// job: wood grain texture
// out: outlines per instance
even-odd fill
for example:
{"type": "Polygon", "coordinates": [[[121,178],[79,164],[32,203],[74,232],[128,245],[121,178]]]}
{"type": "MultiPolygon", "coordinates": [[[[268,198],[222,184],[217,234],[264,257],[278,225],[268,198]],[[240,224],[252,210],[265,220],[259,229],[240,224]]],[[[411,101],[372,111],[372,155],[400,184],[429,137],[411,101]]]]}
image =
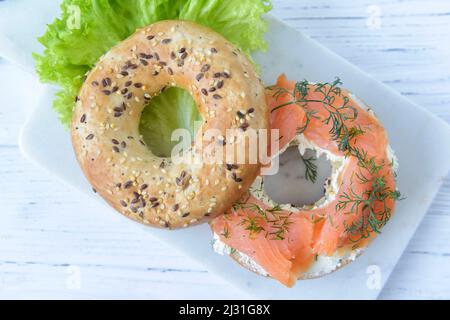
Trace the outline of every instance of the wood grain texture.
{"type": "MultiPolygon", "coordinates": [[[[21,126],[41,87],[35,79],[13,66],[0,61],[0,199],[2,206],[0,217],[0,298],[244,298],[216,277],[206,272],[197,264],[152,238],[149,234],[119,223],[109,230],[103,230],[101,220],[109,215],[101,204],[95,203],[56,180],[22,158],[17,142],[21,126]],[[79,271],[81,280],[79,289],[73,281],[79,271]]],[[[274,14],[349,60],[361,68],[450,123],[450,0],[366,0],[348,1],[326,0],[274,0],[274,14]],[[381,9],[381,18],[379,28],[373,12],[381,9]]],[[[447,177],[431,208],[393,273],[381,295],[382,299],[405,298],[450,298],[450,178],[447,177]]]]}

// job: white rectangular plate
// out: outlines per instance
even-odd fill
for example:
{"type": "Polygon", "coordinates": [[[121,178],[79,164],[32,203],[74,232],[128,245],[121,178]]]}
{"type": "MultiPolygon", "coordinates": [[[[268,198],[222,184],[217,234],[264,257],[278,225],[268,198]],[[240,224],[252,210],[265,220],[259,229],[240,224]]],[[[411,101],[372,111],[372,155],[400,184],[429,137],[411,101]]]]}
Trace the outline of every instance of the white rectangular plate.
{"type": "MultiPolygon", "coordinates": [[[[276,299],[375,299],[378,295],[430,205],[450,167],[450,127],[441,120],[382,84],[311,39],[281,22],[272,16],[268,16],[269,30],[266,37],[270,48],[268,52],[256,54],[255,59],[262,67],[263,78],[267,84],[272,84],[280,73],[285,72],[290,79],[317,81],[331,81],[338,75],[343,81],[345,86],[370,105],[384,124],[390,136],[391,144],[397,153],[400,163],[398,186],[407,199],[399,203],[395,215],[382,234],[357,261],[333,274],[320,279],[299,282],[293,289],[286,289],[275,281],[257,276],[240,267],[230,259],[214,253],[210,245],[211,233],[207,225],[179,231],[170,232],[144,227],[129,221],[105,206],[105,210],[111,210],[111,219],[122,219],[121,223],[134,224],[136,228],[143,228],[157,238],[201,263],[210,271],[248,293],[250,297],[276,299]],[[367,285],[371,265],[376,265],[381,272],[381,287],[375,288],[367,285]]],[[[50,86],[24,126],[20,142],[23,153],[29,158],[77,189],[92,195],[92,191],[75,160],[68,133],[60,124],[51,108],[54,90],[50,86]]],[[[36,46],[34,37],[24,42],[24,36],[12,37],[4,23],[0,28],[0,56],[3,48],[10,60],[20,63],[28,69],[32,68],[27,57],[36,46]]],[[[56,13],[56,6],[47,6],[46,17],[50,8],[56,13]]],[[[43,30],[43,26],[33,24],[39,32],[43,30]]],[[[37,7],[33,17],[39,16],[37,7]]],[[[108,228],[108,221],[104,221],[104,228],[108,228]]]]}

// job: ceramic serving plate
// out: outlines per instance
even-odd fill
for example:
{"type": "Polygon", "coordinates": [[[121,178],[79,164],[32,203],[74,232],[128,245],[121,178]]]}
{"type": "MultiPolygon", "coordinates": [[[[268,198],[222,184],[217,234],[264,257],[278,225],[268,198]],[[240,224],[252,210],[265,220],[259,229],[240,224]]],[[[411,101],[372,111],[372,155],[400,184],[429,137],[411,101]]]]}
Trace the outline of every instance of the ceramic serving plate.
{"type": "MultiPolygon", "coordinates": [[[[398,187],[408,198],[398,203],[396,213],[383,232],[359,259],[350,265],[328,276],[318,279],[298,282],[294,288],[288,289],[272,280],[257,276],[242,268],[230,259],[214,253],[211,247],[212,235],[207,225],[171,232],[144,227],[121,216],[105,205],[105,210],[111,210],[110,218],[104,222],[103,227],[108,229],[108,224],[120,218],[120,223],[133,225],[201,263],[206,268],[255,298],[284,299],[373,299],[377,297],[430,205],[450,167],[450,127],[443,121],[411,102],[311,39],[269,15],[269,30],[266,36],[269,44],[269,52],[255,54],[254,58],[262,68],[262,75],[267,84],[272,84],[280,73],[285,72],[289,78],[314,81],[330,81],[339,75],[344,85],[370,105],[385,125],[400,162],[398,187]],[[380,285],[375,285],[380,275],[380,285]]],[[[75,188],[90,195],[98,201],[103,201],[94,196],[77,163],[70,143],[69,134],[61,125],[51,107],[55,88],[48,87],[23,128],[20,144],[24,155],[75,188]]],[[[14,20],[12,11],[2,17],[0,3],[0,54],[30,70],[34,69],[29,58],[33,50],[40,50],[35,38],[45,30],[45,23],[57,14],[57,4],[42,0],[44,9],[34,8],[34,19],[30,20],[31,27],[24,33],[18,33],[12,27],[14,20]]],[[[19,1],[19,7],[25,1],[19,1]]]]}

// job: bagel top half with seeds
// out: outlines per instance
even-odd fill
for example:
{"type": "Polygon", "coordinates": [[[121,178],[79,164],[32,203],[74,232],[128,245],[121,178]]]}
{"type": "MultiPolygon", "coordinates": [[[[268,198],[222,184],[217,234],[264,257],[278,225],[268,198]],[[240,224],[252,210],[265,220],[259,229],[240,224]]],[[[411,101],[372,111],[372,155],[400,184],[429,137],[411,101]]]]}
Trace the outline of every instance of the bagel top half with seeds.
{"type": "MultiPolygon", "coordinates": [[[[263,85],[252,64],[242,52],[222,36],[208,28],[192,22],[176,20],[168,20],[158,22],[140,29],[106,53],[88,74],[80,91],[74,111],[71,129],[73,147],[82,170],[94,189],[114,208],[126,216],[144,224],[171,229],[186,227],[203,222],[224,212],[247,190],[259,173],[260,164],[203,164],[199,166],[175,163],[169,158],[158,157],[147,147],[140,134],[139,123],[142,112],[150,100],[169,87],[179,87],[188,91],[192,96],[203,119],[202,130],[215,129],[222,133],[216,142],[224,147],[229,143],[242,144],[245,140],[225,141],[226,129],[235,129],[243,134],[249,129],[268,129],[269,116],[263,85]]],[[[201,143],[201,137],[197,137],[189,151],[195,157],[198,152],[197,144],[201,143]]]]}

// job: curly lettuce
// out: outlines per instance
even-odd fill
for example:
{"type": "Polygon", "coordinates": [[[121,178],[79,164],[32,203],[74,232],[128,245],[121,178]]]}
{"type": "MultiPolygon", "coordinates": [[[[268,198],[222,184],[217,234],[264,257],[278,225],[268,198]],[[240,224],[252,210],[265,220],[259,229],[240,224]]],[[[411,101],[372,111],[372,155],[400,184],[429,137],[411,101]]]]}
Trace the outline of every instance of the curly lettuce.
{"type": "MultiPolygon", "coordinates": [[[[271,9],[271,2],[262,0],[121,0],[63,0],[61,7],[61,16],[48,26],[47,31],[38,41],[45,47],[43,54],[34,54],[37,72],[42,82],[59,85],[60,89],[54,102],[54,109],[58,114],[61,121],[66,126],[70,123],[75,99],[82,85],[85,74],[93,67],[99,58],[115,45],[135,32],[140,27],[165,19],[180,19],[193,21],[212,28],[233,43],[248,55],[253,51],[263,50],[267,47],[263,37],[267,27],[262,15],[271,9]]],[[[145,140],[150,141],[145,137],[153,132],[166,133],[167,128],[183,127],[189,124],[179,122],[177,117],[158,116],[156,111],[150,112],[146,109],[142,116],[141,127],[145,140]],[[159,121],[152,121],[151,117],[157,117],[159,121]]],[[[166,94],[171,96],[153,101],[153,106],[160,104],[186,103],[189,105],[174,111],[187,112],[179,119],[197,119],[196,107],[192,100],[186,99],[186,93],[181,90],[171,90],[166,94]]],[[[156,110],[168,110],[168,108],[161,107],[156,110]]]]}

